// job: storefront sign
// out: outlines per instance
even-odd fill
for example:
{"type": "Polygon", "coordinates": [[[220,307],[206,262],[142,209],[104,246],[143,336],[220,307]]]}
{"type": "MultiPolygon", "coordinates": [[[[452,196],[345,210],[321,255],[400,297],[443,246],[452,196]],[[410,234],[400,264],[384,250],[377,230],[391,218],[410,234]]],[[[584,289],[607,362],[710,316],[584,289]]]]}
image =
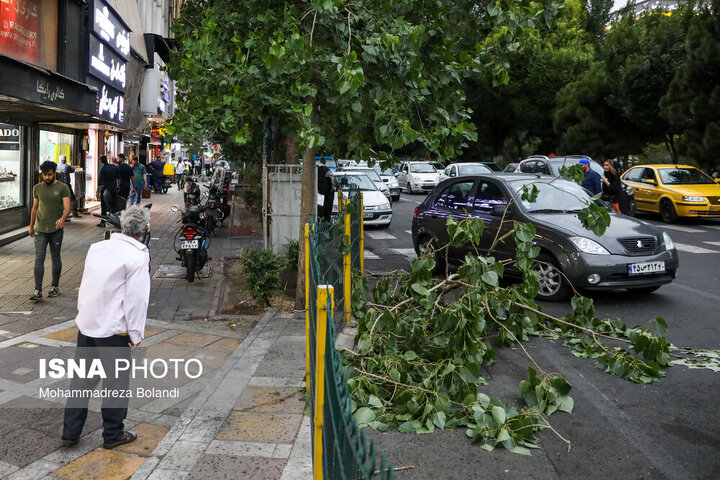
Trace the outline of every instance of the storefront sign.
{"type": "Polygon", "coordinates": [[[90,35],[90,73],[96,77],[106,82],[119,90],[124,91],[126,84],[126,63],[123,59],[95,37],[90,35]]]}
{"type": "Polygon", "coordinates": [[[96,107],[98,115],[121,124],[124,120],[124,97],[122,93],[116,92],[104,85],[103,85],[97,95],[97,102],[96,107]]]}
{"type": "Polygon", "coordinates": [[[5,150],[18,151],[20,148],[20,128],[16,125],[0,123],[0,150],[5,150]]]}
{"type": "Polygon", "coordinates": [[[95,0],[93,10],[94,14],[93,27],[93,32],[126,60],[129,60],[130,48],[130,30],[125,25],[118,15],[102,0],[95,0]]]}
{"type": "Polygon", "coordinates": [[[0,0],[0,52],[14,58],[36,64],[42,64],[40,10],[41,0],[0,0]]]}
{"type": "Polygon", "coordinates": [[[49,82],[40,80],[36,80],[36,92],[40,95],[43,100],[55,103],[57,99],[64,100],[65,96],[64,89],[56,85],[52,86],[49,82]]]}

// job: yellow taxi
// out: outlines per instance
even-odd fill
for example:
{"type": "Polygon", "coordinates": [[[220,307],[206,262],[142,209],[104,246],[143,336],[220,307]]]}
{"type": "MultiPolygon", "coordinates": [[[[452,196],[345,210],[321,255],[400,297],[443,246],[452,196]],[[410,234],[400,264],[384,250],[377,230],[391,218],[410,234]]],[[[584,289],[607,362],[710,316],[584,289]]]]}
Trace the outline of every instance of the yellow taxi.
{"type": "Polygon", "coordinates": [[[663,221],[667,223],[673,223],[680,217],[691,217],[720,218],[720,179],[717,181],[696,168],[688,165],[655,164],[635,166],[626,171],[621,178],[633,189],[638,211],[659,213],[663,221]]]}

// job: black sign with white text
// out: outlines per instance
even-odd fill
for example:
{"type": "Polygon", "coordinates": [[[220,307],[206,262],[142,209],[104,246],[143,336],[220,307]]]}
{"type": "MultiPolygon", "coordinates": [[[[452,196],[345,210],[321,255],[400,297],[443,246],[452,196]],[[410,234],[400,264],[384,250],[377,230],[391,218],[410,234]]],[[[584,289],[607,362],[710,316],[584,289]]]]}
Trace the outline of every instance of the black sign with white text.
{"type": "Polygon", "coordinates": [[[107,5],[103,0],[95,0],[93,8],[93,32],[105,43],[113,49],[126,60],[129,60],[130,48],[130,30],[112,8],[107,5]]]}
{"type": "Polygon", "coordinates": [[[0,123],[0,150],[11,150],[15,151],[19,150],[20,142],[20,126],[15,125],[0,123]]]}
{"type": "Polygon", "coordinates": [[[89,63],[90,69],[90,74],[105,82],[123,92],[126,86],[126,62],[112,50],[94,36],[90,35],[89,50],[90,59],[89,63]]]}

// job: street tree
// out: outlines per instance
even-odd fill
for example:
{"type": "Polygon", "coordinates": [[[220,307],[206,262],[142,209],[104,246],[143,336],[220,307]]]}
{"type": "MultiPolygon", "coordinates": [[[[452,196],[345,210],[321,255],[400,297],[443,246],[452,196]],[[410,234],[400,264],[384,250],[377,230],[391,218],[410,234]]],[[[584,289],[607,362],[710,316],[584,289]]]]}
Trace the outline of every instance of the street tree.
{"type": "Polygon", "coordinates": [[[718,166],[717,153],[720,149],[720,1],[714,0],[689,16],[690,24],[684,46],[683,64],[678,68],[666,94],[661,100],[662,114],[680,135],[679,140],[679,149],[681,154],[710,170],[718,166]]]}
{"type": "MultiPolygon", "coordinates": [[[[177,87],[177,109],[170,126],[177,137],[212,136],[221,131],[241,145],[250,137],[251,125],[278,116],[303,151],[301,226],[309,220],[315,209],[315,152],[354,154],[363,159],[373,156],[386,161],[398,150],[416,142],[442,159],[455,157],[462,146],[476,137],[464,101],[462,81],[471,70],[487,70],[498,85],[509,82],[509,56],[520,48],[525,39],[535,34],[537,24],[551,20],[560,3],[555,0],[490,1],[482,2],[439,0],[424,3],[407,0],[346,2],[338,0],[317,0],[305,2],[206,0],[187,0],[173,31],[182,46],[173,56],[167,68],[177,87]],[[470,17],[484,33],[472,41],[461,38],[456,28],[470,17]]],[[[303,262],[299,261],[297,305],[302,306],[303,262]]]]}

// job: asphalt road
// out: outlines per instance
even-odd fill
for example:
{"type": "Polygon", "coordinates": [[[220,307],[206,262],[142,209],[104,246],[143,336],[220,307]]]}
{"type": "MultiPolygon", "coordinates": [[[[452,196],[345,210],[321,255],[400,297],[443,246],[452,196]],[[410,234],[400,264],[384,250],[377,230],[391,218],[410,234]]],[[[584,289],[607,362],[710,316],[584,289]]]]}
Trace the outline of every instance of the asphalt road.
{"type": "MultiPolygon", "coordinates": [[[[615,479],[720,479],[720,401],[720,373],[677,366],[666,369],[666,377],[649,385],[637,385],[605,373],[595,367],[593,360],[575,358],[559,343],[534,338],[526,346],[531,354],[546,371],[560,372],[573,386],[574,410],[572,414],[557,413],[551,417],[552,426],[573,444],[571,449],[547,429],[539,434],[539,448],[529,457],[511,454],[503,449],[487,452],[470,443],[463,429],[423,435],[366,431],[369,437],[376,439],[380,452],[386,453],[394,467],[410,467],[397,472],[397,479],[615,479]]],[[[668,338],[674,345],[720,350],[720,309],[717,302],[720,277],[720,220],[684,221],[674,225],[664,225],[656,216],[639,216],[668,232],[676,244],[681,259],[677,280],[652,294],[641,296],[623,291],[593,294],[597,317],[623,318],[628,326],[647,325],[649,319],[662,316],[670,327],[668,338]]],[[[403,194],[400,201],[393,203],[393,223],[388,229],[366,229],[366,272],[378,274],[398,269],[409,270],[409,260],[414,258],[410,230],[413,210],[425,196],[403,194]]],[[[488,369],[486,393],[510,403],[519,401],[518,382],[526,377],[528,362],[519,349],[498,349],[496,363],[488,369]]],[[[562,315],[571,310],[569,304],[541,303],[547,313],[562,315]]]]}

